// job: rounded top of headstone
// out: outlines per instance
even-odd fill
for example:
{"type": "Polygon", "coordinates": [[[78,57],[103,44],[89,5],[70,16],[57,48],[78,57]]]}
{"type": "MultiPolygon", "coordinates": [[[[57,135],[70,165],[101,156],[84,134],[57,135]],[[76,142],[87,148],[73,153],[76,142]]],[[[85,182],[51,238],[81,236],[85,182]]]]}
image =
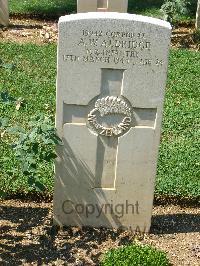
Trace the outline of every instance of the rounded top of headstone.
{"type": "Polygon", "coordinates": [[[86,20],[95,19],[97,20],[102,19],[121,20],[125,20],[139,22],[147,23],[155,25],[166,28],[171,30],[172,28],[170,23],[159,19],[145,16],[132,14],[123,13],[111,12],[91,12],[87,13],[81,13],[62,16],[59,19],[59,23],[62,23],[70,21],[81,20],[86,20]]]}

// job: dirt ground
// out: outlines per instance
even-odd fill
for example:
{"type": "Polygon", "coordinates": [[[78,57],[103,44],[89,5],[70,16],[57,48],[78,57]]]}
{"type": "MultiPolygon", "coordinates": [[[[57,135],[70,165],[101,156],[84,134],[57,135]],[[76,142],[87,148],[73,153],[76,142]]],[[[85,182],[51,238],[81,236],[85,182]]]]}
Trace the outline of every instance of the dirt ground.
{"type": "Polygon", "coordinates": [[[31,265],[52,265],[87,266],[98,265],[102,256],[107,250],[137,241],[144,243],[150,244],[167,252],[172,265],[183,266],[189,265],[194,266],[200,265],[200,210],[196,207],[187,207],[175,205],[159,206],[155,206],[153,211],[152,226],[150,234],[142,235],[135,235],[130,232],[125,232],[105,229],[77,228],[68,228],[60,229],[52,225],[52,203],[47,203],[27,202],[16,200],[7,200],[0,203],[0,265],[22,265],[26,266],[31,265]]]}
{"type": "MultiPolygon", "coordinates": [[[[57,28],[57,21],[40,20],[24,19],[16,19],[18,18],[12,19],[11,17],[9,27],[0,28],[0,42],[4,42],[8,41],[22,43],[33,43],[40,44],[49,43],[53,43],[57,42],[58,31],[57,28]]],[[[172,39],[172,47],[177,48],[184,48],[196,50],[200,50],[200,43],[198,43],[194,34],[195,28],[193,24],[183,24],[173,30],[172,39]]]]}

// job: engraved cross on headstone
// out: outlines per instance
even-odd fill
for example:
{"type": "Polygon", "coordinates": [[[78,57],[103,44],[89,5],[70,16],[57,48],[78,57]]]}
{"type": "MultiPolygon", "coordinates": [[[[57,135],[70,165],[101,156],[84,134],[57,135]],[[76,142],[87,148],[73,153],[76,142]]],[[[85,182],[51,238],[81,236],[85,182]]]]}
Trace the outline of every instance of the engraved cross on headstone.
{"type": "Polygon", "coordinates": [[[77,0],[77,13],[90,12],[116,12],[125,13],[127,12],[128,4],[128,0],[77,0]]]}
{"type": "Polygon", "coordinates": [[[119,137],[127,133],[133,127],[147,127],[154,128],[156,119],[156,115],[157,109],[145,108],[133,108],[130,103],[123,95],[123,88],[124,74],[125,70],[115,69],[101,69],[101,93],[89,102],[88,105],[82,105],[64,104],[64,120],[63,122],[66,126],[67,124],[79,126],[86,126],[91,133],[97,137],[96,163],[94,181],[94,188],[111,189],[115,189],[115,184],[117,176],[117,165],[118,145],[119,137]]]}

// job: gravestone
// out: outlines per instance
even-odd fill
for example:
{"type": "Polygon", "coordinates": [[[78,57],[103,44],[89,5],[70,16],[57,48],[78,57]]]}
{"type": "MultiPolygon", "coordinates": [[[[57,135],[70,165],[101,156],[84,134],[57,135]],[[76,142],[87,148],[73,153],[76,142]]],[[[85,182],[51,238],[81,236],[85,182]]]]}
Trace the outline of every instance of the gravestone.
{"type": "Polygon", "coordinates": [[[200,28],[200,0],[198,0],[197,6],[196,19],[196,29],[199,30],[200,28]]]}
{"type": "Polygon", "coordinates": [[[128,0],[77,0],[77,13],[92,12],[100,11],[101,12],[115,12],[126,13],[128,8],[128,0]]]}
{"type": "Polygon", "coordinates": [[[8,5],[8,1],[6,0],[0,0],[0,25],[7,26],[8,26],[9,22],[9,16],[8,5]]]}
{"type": "Polygon", "coordinates": [[[150,227],[152,211],[157,159],[167,72],[168,58],[171,30],[170,24],[157,19],[134,15],[115,13],[99,13],[78,14],[60,17],[59,24],[58,64],[57,87],[57,102],[56,125],[58,134],[63,141],[63,146],[56,147],[58,156],[55,167],[54,218],[55,223],[61,225],[117,228],[121,227],[148,233],[150,227]]]}

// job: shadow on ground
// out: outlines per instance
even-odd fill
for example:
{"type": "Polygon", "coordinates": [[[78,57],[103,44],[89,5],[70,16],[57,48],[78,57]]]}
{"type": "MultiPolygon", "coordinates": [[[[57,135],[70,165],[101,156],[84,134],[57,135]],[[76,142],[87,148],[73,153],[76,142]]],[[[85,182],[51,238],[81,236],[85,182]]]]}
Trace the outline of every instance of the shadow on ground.
{"type": "MultiPolygon", "coordinates": [[[[38,203],[33,206],[30,202],[24,206],[18,202],[17,206],[7,206],[5,203],[0,206],[1,219],[0,224],[0,246],[1,252],[0,261],[4,261],[4,265],[21,265],[24,263],[34,263],[37,265],[52,265],[57,259],[69,264],[56,264],[59,265],[84,265],[97,265],[102,254],[102,247],[109,244],[113,247],[132,243],[135,237],[133,234],[116,230],[84,228],[82,229],[67,227],[62,230],[58,230],[58,227],[52,225],[52,205],[49,203],[40,207],[38,203]],[[81,263],[83,264],[77,264],[76,255],[78,251],[83,253],[81,263]],[[90,262],[87,261],[90,256],[90,262]]],[[[157,215],[153,216],[151,234],[170,234],[177,233],[200,232],[200,216],[196,214],[191,214],[183,213],[181,214],[175,214],[157,215]]]]}
{"type": "Polygon", "coordinates": [[[152,224],[151,233],[156,234],[166,234],[183,233],[196,232],[200,232],[200,215],[196,214],[190,214],[184,213],[186,214],[173,214],[161,215],[153,216],[152,220],[152,224]]]}
{"type": "MultiPolygon", "coordinates": [[[[84,228],[82,229],[67,227],[62,230],[52,224],[52,219],[51,208],[29,207],[22,207],[0,206],[1,217],[0,238],[0,249],[2,249],[0,259],[2,261],[7,265],[20,265],[23,263],[36,263],[36,265],[50,264],[59,259],[71,264],[75,266],[77,249],[80,249],[88,254],[99,247],[103,243],[109,239],[115,241],[117,240],[119,245],[126,244],[130,244],[132,241],[132,237],[120,232],[107,229],[98,229],[84,228]]],[[[91,259],[96,265],[101,254],[100,252],[96,252],[96,254],[91,254],[91,259]]],[[[83,257],[82,265],[94,265],[92,264],[87,264],[83,257]]]]}
{"type": "Polygon", "coordinates": [[[14,24],[10,24],[8,27],[12,30],[12,29],[17,30],[15,29],[20,30],[28,29],[26,30],[35,29],[41,29],[44,27],[41,25],[37,25],[33,23],[32,25],[28,24],[29,25],[21,24],[16,24],[18,25],[14,24]]]}

